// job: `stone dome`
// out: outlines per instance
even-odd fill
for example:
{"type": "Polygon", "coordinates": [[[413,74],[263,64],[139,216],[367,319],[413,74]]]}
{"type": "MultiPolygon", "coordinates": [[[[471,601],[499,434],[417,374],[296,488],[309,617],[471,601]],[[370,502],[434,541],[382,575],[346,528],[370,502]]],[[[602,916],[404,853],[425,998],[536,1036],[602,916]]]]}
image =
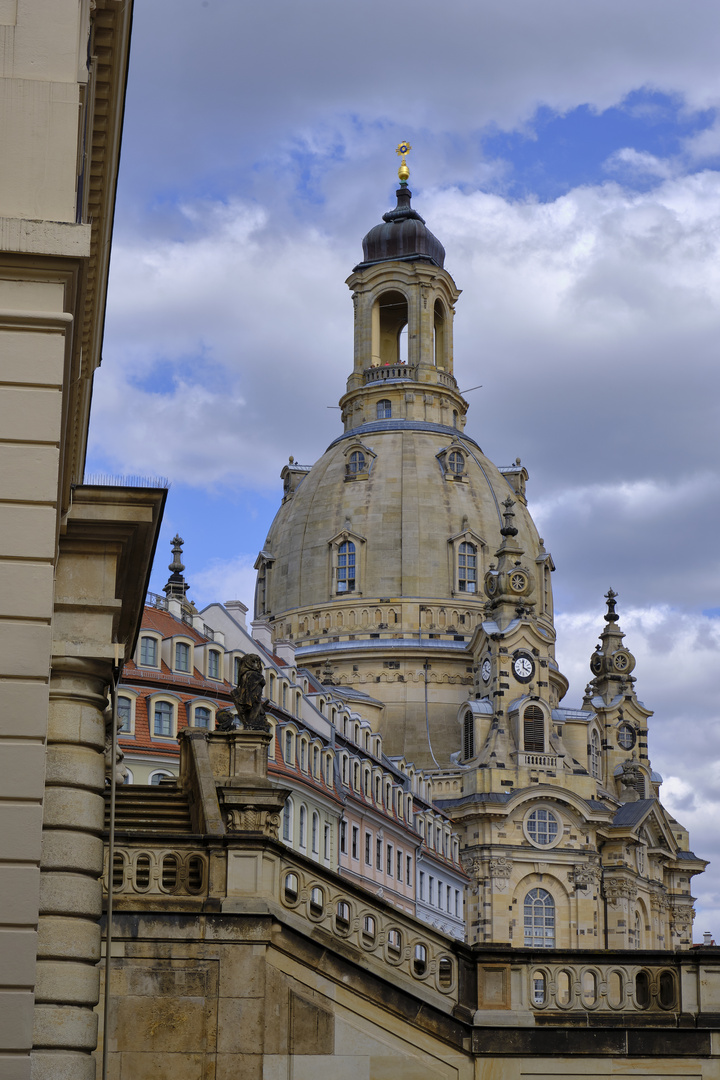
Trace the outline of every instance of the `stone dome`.
{"type": "Polygon", "coordinates": [[[407,187],[401,186],[397,191],[397,207],[383,215],[383,222],[370,230],[363,239],[363,262],[354,269],[385,261],[429,261],[440,268],[444,266],[445,248],[426,226],[423,218],[411,206],[411,193],[407,187]]]}
{"type": "MultiPolygon", "coordinates": [[[[392,420],[366,423],[335,440],[284,501],[270,529],[265,548],[273,561],[267,587],[266,608],[273,619],[282,619],[283,613],[339,603],[360,608],[381,598],[432,600],[448,609],[447,624],[451,623],[450,609],[468,605],[479,613],[484,604],[483,573],[489,568],[502,541],[502,501],[514,497],[519,540],[528,563],[533,564],[542,550],[537,531],[522,498],[471,438],[441,424],[392,420]],[[357,585],[354,595],[338,596],[331,580],[331,548],[338,537],[348,534],[358,550],[357,585]],[[465,535],[478,547],[477,591],[460,594],[450,548],[454,539],[465,535]],[[448,477],[442,457],[456,451],[464,456],[464,476],[448,477]],[[348,471],[351,454],[361,452],[367,463],[367,473],[355,479],[348,471]]],[[[417,630],[417,606],[398,619],[397,632],[417,630]]]]}

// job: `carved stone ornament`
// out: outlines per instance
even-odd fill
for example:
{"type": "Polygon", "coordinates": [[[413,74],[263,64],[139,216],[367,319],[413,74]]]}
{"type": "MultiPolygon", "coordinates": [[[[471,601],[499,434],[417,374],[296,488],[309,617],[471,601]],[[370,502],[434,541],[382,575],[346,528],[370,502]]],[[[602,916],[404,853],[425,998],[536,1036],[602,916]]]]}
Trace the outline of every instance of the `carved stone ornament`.
{"type": "Polygon", "coordinates": [[[512,860],[501,857],[490,860],[489,867],[494,886],[500,891],[504,891],[508,884],[512,871],[512,860]]]}
{"type": "Polygon", "coordinates": [[[281,818],[279,814],[251,806],[246,806],[239,808],[230,808],[227,813],[227,826],[228,832],[248,832],[259,833],[274,839],[278,838],[279,827],[281,818]]]}
{"type": "Polygon", "coordinates": [[[683,935],[689,933],[692,927],[695,913],[691,904],[681,903],[679,904],[671,904],[670,907],[673,923],[673,929],[679,934],[683,935]]]}
{"type": "MultiPolygon", "coordinates": [[[[125,755],[116,743],[115,763],[112,759],[113,727],[113,710],[111,706],[105,709],[103,716],[105,727],[105,747],[104,751],[105,765],[105,780],[107,785],[111,785],[114,766],[115,784],[123,785],[128,775],[128,771],[122,763],[125,755]]],[[[118,733],[122,725],[122,719],[118,716],[116,726],[118,733]]]]}
{"type": "Polygon", "coordinates": [[[669,900],[666,894],[660,893],[651,893],[650,898],[651,908],[661,913],[669,908],[669,900]]]}
{"type": "Polygon", "coordinates": [[[467,874],[476,881],[481,879],[486,874],[486,865],[483,860],[477,857],[469,857],[465,855],[461,855],[461,862],[467,874]]]}
{"type": "Polygon", "coordinates": [[[573,880],[576,886],[581,888],[585,888],[594,884],[599,880],[600,874],[599,868],[593,865],[577,864],[573,870],[573,880]]]}
{"type": "Polygon", "coordinates": [[[254,654],[246,654],[240,661],[237,686],[230,692],[243,728],[247,730],[268,731],[269,727],[263,703],[263,692],[265,688],[265,679],[262,663],[259,657],[254,654]]]}
{"type": "Polygon", "coordinates": [[[635,900],[637,896],[637,887],[630,882],[623,879],[605,879],[603,887],[604,895],[611,904],[615,904],[622,900],[635,900]]]}

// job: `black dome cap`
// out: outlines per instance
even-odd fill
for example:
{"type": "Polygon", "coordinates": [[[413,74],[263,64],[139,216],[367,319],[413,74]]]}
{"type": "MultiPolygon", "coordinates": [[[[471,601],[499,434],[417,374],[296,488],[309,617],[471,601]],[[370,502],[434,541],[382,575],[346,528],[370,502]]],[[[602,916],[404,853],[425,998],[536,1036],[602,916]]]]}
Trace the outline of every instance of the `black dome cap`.
{"type": "Polygon", "coordinates": [[[404,185],[397,190],[397,207],[383,215],[383,222],[370,230],[363,239],[363,261],[353,269],[358,270],[377,263],[388,261],[427,261],[443,269],[445,254],[444,247],[426,226],[424,220],[411,206],[411,191],[404,185]]]}

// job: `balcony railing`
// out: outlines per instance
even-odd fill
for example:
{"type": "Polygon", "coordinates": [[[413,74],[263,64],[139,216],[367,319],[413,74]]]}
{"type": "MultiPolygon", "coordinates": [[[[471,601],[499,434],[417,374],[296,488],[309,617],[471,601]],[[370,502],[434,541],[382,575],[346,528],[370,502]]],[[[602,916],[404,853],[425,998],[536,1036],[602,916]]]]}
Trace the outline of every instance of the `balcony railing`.
{"type": "Polygon", "coordinates": [[[546,768],[553,769],[557,768],[558,760],[557,755],[551,754],[529,753],[521,752],[518,756],[518,763],[522,766],[546,768]]]}
{"type": "Polygon", "coordinates": [[[406,364],[400,363],[369,367],[364,372],[364,380],[366,384],[378,381],[382,381],[392,379],[414,379],[416,370],[414,366],[410,367],[406,364]]]}

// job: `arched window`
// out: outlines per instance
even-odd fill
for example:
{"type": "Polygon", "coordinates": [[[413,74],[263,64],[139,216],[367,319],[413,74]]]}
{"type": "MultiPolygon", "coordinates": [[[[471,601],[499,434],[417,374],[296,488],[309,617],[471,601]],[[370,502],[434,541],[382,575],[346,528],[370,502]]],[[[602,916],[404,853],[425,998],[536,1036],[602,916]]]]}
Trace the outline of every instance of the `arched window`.
{"type": "Polygon", "coordinates": [[[465,467],[464,455],[458,451],[452,451],[448,457],[448,465],[449,471],[455,475],[462,475],[465,467]]]}
{"type": "Polygon", "coordinates": [[[347,471],[349,475],[355,475],[364,471],[366,467],[366,459],[364,454],[360,451],[355,450],[350,454],[347,465],[347,471]]]}
{"type": "Polygon", "coordinates": [[[384,292],[378,299],[373,314],[372,362],[374,366],[397,364],[407,359],[401,346],[400,337],[408,322],[408,305],[406,296],[398,290],[384,292]]]}
{"type": "Polygon", "coordinates": [[[547,891],[541,888],[534,888],[526,895],[524,903],[524,946],[534,948],[555,948],[555,907],[553,898],[547,891]]]}
{"type": "Polygon", "coordinates": [[[292,799],[288,797],[283,809],[283,817],[282,830],[283,840],[290,843],[292,839],[292,814],[293,808],[292,799]]]}
{"type": "Polygon", "coordinates": [[[351,541],[344,541],[338,548],[337,583],[337,593],[343,593],[355,591],[356,575],[356,553],[355,544],[351,541]]]}
{"type": "Polygon", "coordinates": [[[642,949],[642,918],[639,910],[636,910],[634,920],[634,936],[633,947],[636,949],[642,949]]]}
{"type": "Polygon", "coordinates": [[[458,590],[471,593],[476,593],[477,589],[477,549],[474,544],[467,542],[462,542],[459,547],[458,562],[458,590]]]}
{"type": "Polygon", "coordinates": [[[209,729],[211,725],[211,711],[209,708],[202,706],[197,706],[194,711],[194,726],[202,728],[209,729]]]}
{"type": "Polygon", "coordinates": [[[149,778],[149,783],[155,786],[160,784],[163,779],[168,778],[172,778],[173,774],[166,771],[160,770],[151,774],[149,778]]]}
{"type": "Polygon", "coordinates": [[[190,671],[190,646],[182,642],[177,642],[175,648],[175,671],[189,673],[190,671]]]}
{"type": "Polygon", "coordinates": [[[433,342],[434,346],[434,362],[437,367],[441,368],[445,367],[446,348],[445,335],[445,312],[442,303],[437,299],[434,306],[433,342]]]}
{"type": "Polygon", "coordinates": [[[307,810],[305,806],[301,804],[299,816],[299,845],[302,849],[306,847],[307,817],[307,810]]]}
{"type": "Polygon", "coordinates": [[[463,726],[463,758],[468,759],[473,757],[475,752],[474,747],[474,718],[471,710],[467,710],[464,717],[463,726]]]}
{"type": "Polygon", "coordinates": [[[155,703],[154,712],[154,721],[153,732],[155,736],[166,737],[172,737],[173,731],[173,707],[171,703],[164,701],[159,701],[155,703]]]}
{"type": "Polygon", "coordinates": [[[152,637],[144,637],[141,638],[140,659],[140,664],[146,666],[157,667],[157,640],[152,637]]]}
{"type": "Polygon", "coordinates": [[[524,750],[531,753],[543,753],[545,749],[545,732],[544,715],[542,709],[536,705],[528,705],[524,711],[523,728],[524,750]]]}
{"type": "Polygon", "coordinates": [[[377,419],[387,419],[392,417],[392,407],[389,399],[383,399],[379,401],[378,400],[376,408],[377,419]]]}
{"type": "Polygon", "coordinates": [[[592,776],[596,778],[600,778],[600,747],[598,733],[593,730],[590,745],[590,771],[592,776]]]}
{"type": "Polygon", "coordinates": [[[132,703],[130,698],[122,696],[118,696],[117,703],[117,714],[119,722],[118,733],[131,733],[132,727],[131,723],[132,711],[132,703]]]}

